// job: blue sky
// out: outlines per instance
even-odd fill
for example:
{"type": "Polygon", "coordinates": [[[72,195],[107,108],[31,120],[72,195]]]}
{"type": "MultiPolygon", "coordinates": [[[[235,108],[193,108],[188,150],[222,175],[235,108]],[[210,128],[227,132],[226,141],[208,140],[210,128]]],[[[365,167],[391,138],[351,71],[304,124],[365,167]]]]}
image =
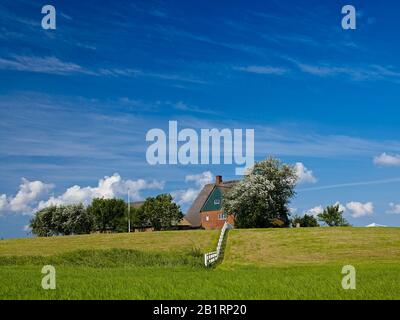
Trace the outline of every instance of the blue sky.
{"type": "Polygon", "coordinates": [[[342,30],[341,25],[343,1],[236,1],[203,1],[194,3],[187,1],[51,1],[57,11],[57,30],[41,29],[41,3],[37,1],[16,0],[0,4],[0,237],[21,237],[34,209],[49,202],[66,203],[77,199],[86,200],[97,194],[125,197],[127,186],[134,190],[133,198],[137,200],[162,192],[171,192],[185,211],[201,185],[220,173],[226,179],[236,179],[234,165],[149,166],[146,160],[146,132],[153,128],[167,128],[169,120],[177,120],[180,128],[254,128],[256,161],[272,155],[292,164],[301,163],[304,177],[290,206],[299,214],[338,202],[346,209],[345,216],[353,225],[362,226],[372,223],[400,226],[400,147],[399,128],[400,66],[398,60],[400,45],[398,39],[400,4],[374,1],[350,1],[357,11],[357,30],[342,30]]]}

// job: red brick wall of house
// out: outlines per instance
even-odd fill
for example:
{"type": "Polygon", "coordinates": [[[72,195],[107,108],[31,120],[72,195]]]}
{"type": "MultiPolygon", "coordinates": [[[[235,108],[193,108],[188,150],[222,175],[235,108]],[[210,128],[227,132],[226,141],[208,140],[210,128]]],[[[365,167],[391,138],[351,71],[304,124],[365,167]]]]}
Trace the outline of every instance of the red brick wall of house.
{"type": "Polygon", "coordinates": [[[233,225],[234,223],[234,219],[232,215],[228,215],[226,220],[222,220],[218,219],[218,215],[223,213],[220,209],[216,211],[207,211],[201,212],[201,226],[205,229],[221,229],[226,221],[229,223],[233,225]]]}

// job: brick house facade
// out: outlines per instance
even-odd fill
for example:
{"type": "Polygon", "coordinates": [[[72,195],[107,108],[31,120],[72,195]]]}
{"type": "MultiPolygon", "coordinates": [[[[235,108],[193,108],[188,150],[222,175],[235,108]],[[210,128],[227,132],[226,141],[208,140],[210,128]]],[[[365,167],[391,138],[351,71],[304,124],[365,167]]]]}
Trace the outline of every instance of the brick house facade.
{"type": "Polygon", "coordinates": [[[221,229],[226,220],[229,223],[234,224],[234,217],[223,212],[222,207],[222,201],[224,194],[232,188],[238,181],[232,181],[222,182],[222,176],[216,176],[215,183],[205,185],[193,203],[185,217],[194,227],[200,227],[204,229],[221,229]]]}

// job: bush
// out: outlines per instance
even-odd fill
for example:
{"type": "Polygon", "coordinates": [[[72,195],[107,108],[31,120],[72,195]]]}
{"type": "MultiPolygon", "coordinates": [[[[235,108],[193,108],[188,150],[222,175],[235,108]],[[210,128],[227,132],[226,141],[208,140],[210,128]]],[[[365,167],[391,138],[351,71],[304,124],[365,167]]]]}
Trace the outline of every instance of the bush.
{"type": "Polygon", "coordinates": [[[318,227],[320,226],[316,218],[310,215],[305,214],[303,217],[297,216],[293,217],[291,221],[292,228],[293,227],[297,227],[297,223],[298,225],[299,223],[300,227],[318,227]]]}
{"type": "Polygon", "coordinates": [[[272,227],[275,228],[281,228],[286,227],[286,225],[285,221],[281,220],[282,219],[274,218],[276,219],[272,219],[271,224],[272,227]]]}

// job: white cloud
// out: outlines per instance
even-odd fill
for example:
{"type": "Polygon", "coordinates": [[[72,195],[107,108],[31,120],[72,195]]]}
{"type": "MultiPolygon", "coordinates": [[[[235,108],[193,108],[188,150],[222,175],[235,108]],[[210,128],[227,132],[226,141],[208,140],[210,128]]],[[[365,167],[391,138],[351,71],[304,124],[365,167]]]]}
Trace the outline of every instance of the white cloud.
{"type": "MultiPolygon", "coordinates": [[[[304,212],[304,214],[310,215],[315,217],[319,214],[323,213],[324,209],[325,208],[321,205],[319,205],[304,212]]],[[[333,205],[335,206],[339,205],[339,210],[343,212],[347,211],[346,210],[346,207],[339,202],[338,201],[333,205]]]]}
{"type": "Polygon", "coordinates": [[[44,201],[45,198],[54,187],[54,184],[47,184],[40,181],[29,181],[23,178],[18,193],[14,196],[8,197],[4,194],[0,195],[0,213],[9,212],[27,214],[31,214],[36,211],[51,205],[60,205],[67,204],[82,203],[86,205],[90,203],[93,198],[110,198],[119,197],[127,195],[129,188],[130,192],[130,197],[132,201],[141,200],[140,191],[147,189],[164,189],[164,182],[156,181],[150,182],[142,179],[134,180],[124,180],[117,172],[113,175],[100,179],[96,187],[83,187],[76,185],[69,188],[62,194],[56,197],[53,196],[44,201]]]}
{"type": "Polygon", "coordinates": [[[319,205],[304,212],[304,214],[306,214],[310,216],[310,215],[315,217],[319,214],[321,214],[324,210],[322,206],[323,205],[319,205]]]}
{"type": "Polygon", "coordinates": [[[63,61],[53,56],[37,57],[39,56],[20,56],[16,55],[10,58],[0,58],[0,70],[10,70],[48,74],[64,75],[83,74],[93,76],[122,77],[147,77],[162,80],[202,84],[206,84],[206,82],[199,79],[173,74],[162,73],[146,72],[141,70],[125,68],[125,69],[116,68],[102,69],[90,69],[72,62],[63,61]]]}
{"type": "Polygon", "coordinates": [[[0,216],[8,207],[8,203],[7,196],[5,194],[1,194],[3,195],[0,195],[0,216]]]}
{"type": "Polygon", "coordinates": [[[390,179],[377,180],[358,182],[344,183],[340,184],[328,185],[324,186],[307,188],[303,188],[297,191],[311,191],[326,190],[330,189],[351,187],[362,186],[376,185],[393,183],[398,182],[400,182],[400,178],[392,178],[390,179]]]}
{"type": "Polygon", "coordinates": [[[240,71],[242,71],[250,73],[260,74],[277,75],[282,75],[287,74],[289,70],[284,68],[271,66],[248,66],[246,67],[236,67],[233,69],[240,71]]]}
{"type": "Polygon", "coordinates": [[[327,77],[331,76],[344,75],[350,77],[354,81],[368,81],[387,80],[391,80],[398,81],[400,76],[400,72],[389,67],[380,65],[370,65],[358,67],[350,66],[335,66],[328,64],[309,64],[301,63],[292,59],[292,60],[298,67],[302,72],[321,77],[327,77]]]}
{"type": "Polygon", "coordinates": [[[400,155],[398,154],[394,155],[390,155],[386,153],[382,153],[382,154],[374,158],[374,162],[376,165],[389,166],[400,166],[400,155]]]}
{"type": "Polygon", "coordinates": [[[210,114],[217,114],[214,110],[207,108],[202,107],[185,103],[181,101],[180,101],[176,103],[166,102],[167,105],[171,106],[175,109],[180,111],[189,112],[199,113],[210,114]]]}
{"type": "Polygon", "coordinates": [[[296,174],[298,178],[298,182],[299,184],[306,183],[315,183],[318,181],[317,180],[313,174],[313,171],[306,168],[303,163],[299,162],[295,164],[295,168],[296,174]]]}
{"type": "Polygon", "coordinates": [[[359,202],[354,202],[354,201],[346,204],[346,208],[350,211],[353,218],[357,218],[372,215],[374,211],[374,206],[372,202],[363,203],[359,202]]]}
{"type": "Polygon", "coordinates": [[[195,182],[196,185],[202,188],[203,186],[212,182],[214,177],[213,178],[213,174],[209,171],[202,172],[204,173],[193,175],[188,175],[185,177],[185,181],[188,182],[195,182]]]}
{"type": "Polygon", "coordinates": [[[390,211],[389,209],[388,213],[399,214],[400,214],[400,204],[390,203],[389,205],[390,207],[390,211]]]}
{"type": "Polygon", "coordinates": [[[174,199],[174,201],[180,205],[190,204],[195,200],[201,189],[189,188],[190,189],[183,190],[179,190],[172,192],[172,195],[174,199]]]}
{"type": "Polygon", "coordinates": [[[306,73],[307,73],[318,76],[328,76],[334,74],[339,73],[343,71],[341,68],[326,66],[303,64],[302,64],[297,65],[299,66],[300,70],[306,73]]]}
{"type": "Polygon", "coordinates": [[[82,203],[86,205],[90,203],[93,198],[113,198],[127,195],[129,188],[130,198],[133,202],[141,199],[140,191],[147,189],[164,189],[164,182],[155,181],[151,182],[142,179],[136,180],[123,180],[121,176],[116,172],[114,175],[105,177],[99,180],[97,187],[83,187],[76,185],[69,188],[61,195],[57,197],[52,197],[45,201],[40,202],[37,209],[41,209],[48,206],[53,205],[69,204],[78,203],[82,203]]]}
{"type": "Polygon", "coordinates": [[[213,175],[210,171],[206,171],[200,174],[192,175],[188,175],[184,178],[186,182],[194,182],[197,188],[192,187],[187,189],[182,190],[178,190],[171,193],[173,197],[175,202],[181,205],[191,204],[196,198],[199,193],[205,185],[211,183],[213,180],[213,175]]]}
{"type": "Polygon", "coordinates": [[[54,188],[54,184],[47,184],[40,181],[30,181],[24,178],[23,177],[18,193],[13,197],[8,198],[4,197],[5,195],[2,196],[2,200],[5,210],[17,213],[28,214],[32,212],[32,206],[39,200],[46,195],[54,188]]]}
{"type": "Polygon", "coordinates": [[[22,71],[51,74],[57,74],[62,75],[78,73],[93,74],[90,71],[85,69],[77,64],[68,62],[64,62],[55,57],[45,57],[23,56],[15,56],[14,59],[6,59],[0,58],[0,69],[4,69],[22,71]]]}

